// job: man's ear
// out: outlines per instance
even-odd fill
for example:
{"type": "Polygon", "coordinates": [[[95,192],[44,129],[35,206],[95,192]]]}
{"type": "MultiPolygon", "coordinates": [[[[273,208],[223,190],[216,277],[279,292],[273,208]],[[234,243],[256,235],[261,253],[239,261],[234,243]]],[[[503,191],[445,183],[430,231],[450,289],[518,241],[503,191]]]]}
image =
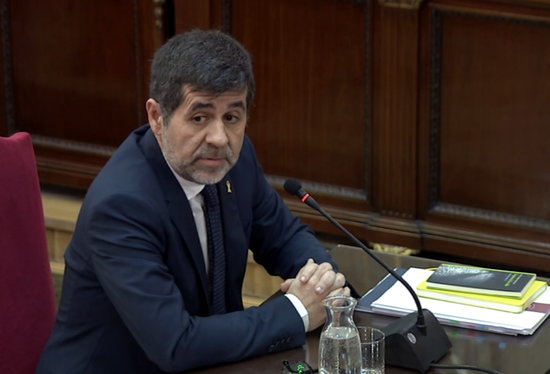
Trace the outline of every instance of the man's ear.
{"type": "Polygon", "coordinates": [[[160,105],[155,99],[149,98],[146,102],[146,109],[148,117],[148,120],[152,130],[158,139],[161,133],[164,117],[163,119],[162,111],[160,105]]]}

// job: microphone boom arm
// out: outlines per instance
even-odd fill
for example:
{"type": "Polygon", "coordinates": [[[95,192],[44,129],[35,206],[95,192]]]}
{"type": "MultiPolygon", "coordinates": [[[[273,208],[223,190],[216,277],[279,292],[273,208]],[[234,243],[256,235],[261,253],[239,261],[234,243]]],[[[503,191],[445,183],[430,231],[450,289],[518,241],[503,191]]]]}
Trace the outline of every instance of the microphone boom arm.
{"type": "Polygon", "coordinates": [[[386,336],[385,343],[386,348],[385,359],[387,364],[417,370],[423,373],[430,369],[431,363],[437,361],[449,351],[451,343],[436,317],[427,309],[422,309],[419,298],[409,283],[404,280],[402,276],[393,270],[374,254],[373,250],[358,239],[319,205],[301,186],[299,182],[293,179],[288,179],[284,185],[284,189],[292,195],[299,197],[301,201],[317,211],[344,233],[355,243],[397,280],[404,285],[414,300],[417,308],[417,312],[413,312],[388,325],[383,329],[386,336]]]}
{"type": "MultiPolygon", "coordinates": [[[[417,324],[419,328],[425,328],[425,322],[424,315],[421,304],[415,292],[408,282],[403,279],[401,275],[396,272],[379,258],[375,254],[371,248],[370,248],[358,239],[347,229],[337,221],[321,207],[319,205],[317,209],[322,215],[343,232],[357,245],[362,249],[381,266],[401,283],[405,286],[413,298],[418,311],[417,324]]],[[[310,195],[308,199],[313,199],[310,195]]]]}

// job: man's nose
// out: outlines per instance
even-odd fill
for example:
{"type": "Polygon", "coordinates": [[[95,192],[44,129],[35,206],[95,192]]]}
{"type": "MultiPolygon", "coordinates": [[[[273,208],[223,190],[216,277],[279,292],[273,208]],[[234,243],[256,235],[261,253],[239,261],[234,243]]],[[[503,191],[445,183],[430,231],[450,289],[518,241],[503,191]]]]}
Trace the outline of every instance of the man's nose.
{"type": "Polygon", "coordinates": [[[206,142],[213,145],[217,147],[222,147],[228,144],[228,139],[225,125],[221,119],[211,122],[207,129],[206,142]]]}

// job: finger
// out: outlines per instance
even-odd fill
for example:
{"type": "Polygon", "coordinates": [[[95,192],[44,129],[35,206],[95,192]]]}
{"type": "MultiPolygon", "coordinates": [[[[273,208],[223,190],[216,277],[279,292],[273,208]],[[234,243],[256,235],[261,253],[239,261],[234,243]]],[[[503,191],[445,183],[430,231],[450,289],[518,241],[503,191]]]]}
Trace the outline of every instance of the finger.
{"type": "Polygon", "coordinates": [[[332,290],[327,296],[327,297],[330,296],[340,295],[343,294],[343,288],[337,288],[339,289],[332,290]]]}
{"type": "Polygon", "coordinates": [[[315,289],[317,294],[321,294],[324,292],[330,292],[336,289],[339,289],[344,287],[346,283],[345,276],[341,273],[327,272],[323,277],[322,281],[325,283],[320,283],[315,289]]]}
{"type": "Polygon", "coordinates": [[[329,293],[328,296],[342,295],[349,296],[350,294],[350,289],[347,287],[343,287],[334,290],[329,293]]]}
{"type": "Polygon", "coordinates": [[[329,291],[335,288],[339,288],[343,286],[343,284],[337,287],[335,287],[335,283],[337,279],[337,275],[334,271],[330,270],[329,270],[325,272],[321,275],[321,276],[315,287],[315,292],[318,294],[322,294],[326,291],[328,290],[329,291]]]}
{"type": "Polygon", "coordinates": [[[315,272],[318,266],[314,261],[314,260],[310,258],[306,263],[300,270],[298,275],[301,282],[303,283],[307,283],[311,277],[315,272]]]}
{"type": "Polygon", "coordinates": [[[308,283],[310,287],[316,289],[316,293],[321,293],[328,289],[327,287],[331,287],[331,286],[334,281],[335,273],[332,269],[332,265],[328,263],[321,263],[317,268],[310,278],[308,283]]]}
{"type": "Polygon", "coordinates": [[[285,293],[287,292],[291,285],[294,279],[294,278],[286,279],[286,280],[280,284],[280,290],[285,293]]]}
{"type": "Polygon", "coordinates": [[[334,282],[334,288],[339,288],[344,286],[346,282],[345,276],[341,273],[336,273],[336,278],[334,282]]]}
{"type": "Polygon", "coordinates": [[[316,264],[311,258],[306,264],[300,271],[300,280],[302,283],[306,283],[309,281],[313,283],[316,283],[326,271],[332,270],[332,266],[330,263],[326,262],[320,264],[316,264]]]}
{"type": "Polygon", "coordinates": [[[332,266],[330,263],[324,262],[325,263],[318,264],[310,275],[309,280],[311,283],[315,283],[319,281],[324,274],[328,271],[332,271],[332,266]]]}

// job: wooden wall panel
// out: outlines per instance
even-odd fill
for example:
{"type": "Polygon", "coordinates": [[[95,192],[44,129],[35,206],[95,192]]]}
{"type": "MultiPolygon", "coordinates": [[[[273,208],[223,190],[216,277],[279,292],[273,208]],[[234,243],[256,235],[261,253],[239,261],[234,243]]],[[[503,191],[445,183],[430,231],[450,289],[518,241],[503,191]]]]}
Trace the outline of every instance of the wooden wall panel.
{"type": "Polygon", "coordinates": [[[421,76],[430,79],[425,97],[429,97],[429,120],[421,114],[421,129],[429,129],[429,133],[420,133],[427,138],[420,144],[430,149],[419,153],[427,158],[427,181],[420,216],[424,218],[425,249],[478,259],[497,259],[502,262],[530,267],[550,268],[550,194],[550,151],[548,147],[550,109],[545,98],[550,96],[550,10],[516,6],[445,2],[432,2],[429,7],[429,26],[424,45],[432,60],[421,76]]]}
{"type": "Polygon", "coordinates": [[[2,4],[10,6],[3,19],[9,33],[10,49],[4,48],[5,63],[9,65],[8,78],[12,84],[7,91],[7,106],[14,109],[7,121],[12,124],[11,132],[24,130],[32,133],[37,155],[42,182],[85,188],[112,152],[131,130],[146,121],[144,103],[147,96],[149,62],[152,52],[155,29],[152,23],[144,23],[146,19],[154,20],[152,2],[130,1],[87,0],[76,2],[69,0],[48,0],[33,2],[4,0],[2,4]]]}
{"type": "Polygon", "coordinates": [[[109,7],[97,6],[95,1],[82,1],[68,12],[70,1],[56,1],[11,2],[12,26],[12,49],[15,113],[15,120],[33,133],[56,138],[64,138],[84,142],[95,139],[99,144],[117,146],[121,138],[127,134],[128,126],[111,126],[115,124],[137,123],[140,111],[136,110],[137,96],[141,93],[134,81],[137,67],[134,34],[134,5],[131,1],[115,2],[109,7]],[[110,131],[97,131],[108,117],[110,131]],[[111,32],[99,33],[99,28],[108,24],[111,32]],[[47,37],[43,36],[47,29],[47,37]]]}
{"type": "Polygon", "coordinates": [[[366,190],[365,166],[366,132],[366,59],[367,55],[366,28],[364,5],[338,1],[288,0],[261,2],[250,0],[233,0],[232,33],[244,43],[253,55],[258,88],[256,104],[247,131],[254,140],[259,155],[266,170],[271,174],[362,190],[366,190]]]}
{"type": "Polygon", "coordinates": [[[203,29],[218,29],[227,31],[231,23],[229,18],[230,6],[230,2],[221,0],[174,0],[174,20],[176,33],[180,33],[186,30],[190,30],[194,28],[203,29]]]}
{"type": "Polygon", "coordinates": [[[373,202],[377,211],[385,215],[411,219],[416,216],[417,176],[417,136],[418,64],[418,12],[408,9],[396,9],[378,5],[374,8],[373,23],[373,81],[372,100],[373,124],[373,202]]]}
{"type": "Polygon", "coordinates": [[[547,195],[550,184],[550,147],[539,140],[542,134],[548,133],[550,114],[548,100],[550,93],[550,18],[546,24],[521,18],[495,17],[474,14],[441,12],[441,82],[440,165],[441,169],[439,201],[450,204],[461,205],[550,221],[550,200],[547,195]]]}

